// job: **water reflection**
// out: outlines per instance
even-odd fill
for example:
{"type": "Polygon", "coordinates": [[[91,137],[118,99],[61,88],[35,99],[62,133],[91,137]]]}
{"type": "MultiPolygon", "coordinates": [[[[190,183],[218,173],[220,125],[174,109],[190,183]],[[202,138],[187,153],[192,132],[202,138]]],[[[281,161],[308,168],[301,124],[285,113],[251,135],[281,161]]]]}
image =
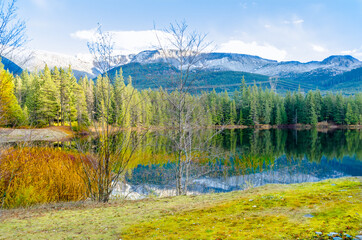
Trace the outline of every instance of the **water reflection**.
{"type": "MultiPolygon", "coordinates": [[[[199,194],[213,192],[225,192],[244,189],[271,183],[285,184],[318,181],[330,178],[335,178],[347,176],[362,176],[362,135],[360,130],[336,130],[332,132],[319,132],[315,130],[302,131],[282,130],[265,130],[239,129],[237,130],[225,130],[214,138],[212,143],[213,147],[210,153],[211,158],[205,159],[192,163],[190,176],[191,180],[188,189],[188,194],[199,194]]],[[[168,143],[160,134],[152,133],[147,138],[143,153],[151,151],[150,158],[143,156],[139,163],[133,162],[132,166],[127,175],[125,180],[114,193],[114,195],[126,195],[131,198],[141,198],[148,195],[166,196],[175,194],[175,165],[167,149],[168,143]],[[152,145],[152,141],[157,141],[156,145],[152,145]],[[159,145],[161,141],[165,145],[159,145]]],[[[205,130],[199,133],[197,137],[204,135],[205,138],[211,134],[213,130],[205,130]]]]}
{"type": "MultiPolygon", "coordinates": [[[[213,137],[211,141],[204,145],[203,152],[198,151],[198,157],[192,162],[188,172],[189,176],[188,194],[199,194],[213,192],[225,192],[244,189],[271,183],[278,183],[285,184],[318,181],[330,178],[335,178],[347,176],[362,176],[362,132],[358,130],[339,130],[324,132],[319,132],[315,130],[305,130],[301,131],[273,129],[269,130],[239,129],[225,130],[213,137]]],[[[141,198],[149,195],[164,196],[175,195],[176,170],[175,155],[169,137],[170,131],[148,132],[144,138],[140,139],[141,143],[128,166],[126,177],[113,193],[113,196],[126,196],[130,198],[141,198]]],[[[46,143],[58,147],[76,149],[80,146],[96,149],[99,140],[89,137],[68,142],[46,143]]],[[[209,129],[205,130],[198,130],[194,133],[192,142],[201,149],[202,143],[213,136],[216,130],[209,129]]],[[[116,140],[112,145],[117,146],[116,140]]],[[[137,135],[137,131],[131,134],[137,135]]]]}

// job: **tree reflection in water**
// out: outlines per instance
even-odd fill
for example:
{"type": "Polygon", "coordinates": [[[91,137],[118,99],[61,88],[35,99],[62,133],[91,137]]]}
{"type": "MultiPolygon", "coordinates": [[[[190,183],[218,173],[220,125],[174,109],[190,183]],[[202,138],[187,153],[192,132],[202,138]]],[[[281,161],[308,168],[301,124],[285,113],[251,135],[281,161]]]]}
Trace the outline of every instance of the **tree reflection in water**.
{"type": "MultiPolygon", "coordinates": [[[[362,176],[362,133],[358,130],[338,130],[326,132],[319,132],[315,129],[299,131],[274,129],[270,130],[236,129],[234,130],[226,130],[213,138],[211,148],[204,154],[192,163],[190,175],[191,181],[188,194],[199,194],[213,192],[225,192],[244,189],[271,183],[278,183],[285,184],[318,181],[329,178],[335,178],[347,176],[362,176]]],[[[114,193],[114,195],[126,195],[132,198],[139,198],[149,195],[166,196],[175,194],[175,177],[172,153],[168,151],[169,143],[158,133],[150,133],[143,144],[138,155],[132,163],[125,180],[114,193]]],[[[200,130],[197,137],[206,138],[213,134],[213,130],[200,130]]]]}

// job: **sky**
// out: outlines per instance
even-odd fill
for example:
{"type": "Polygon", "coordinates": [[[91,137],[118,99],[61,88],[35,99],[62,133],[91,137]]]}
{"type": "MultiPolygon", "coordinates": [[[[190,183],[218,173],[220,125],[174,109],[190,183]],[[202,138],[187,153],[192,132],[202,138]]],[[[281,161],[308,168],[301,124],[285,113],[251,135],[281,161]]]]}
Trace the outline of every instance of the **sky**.
{"type": "Polygon", "coordinates": [[[27,24],[27,34],[30,40],[27,46],[32,49],[48,51],[70,55],[88,55],[87,41],[91,41],[98,23],[102,25],[103,31],[110,31],[114,37],[117,53],[124,54],[137,53],[143,50],[150,49],[157,44],[154,29],[161,31],[166,28],[172,23],[186,21],[190,29],[207,35],[207,41],[212,42],[212,49],[216,52],[238,53],[256,55],[264,58],[282,61],[289,61],[293,60],[305,62],[323,59],[331,55],[350,55],[362,61],[362,0],[100,0],[18,0],[18,17],[25,20],[27,24]]]}

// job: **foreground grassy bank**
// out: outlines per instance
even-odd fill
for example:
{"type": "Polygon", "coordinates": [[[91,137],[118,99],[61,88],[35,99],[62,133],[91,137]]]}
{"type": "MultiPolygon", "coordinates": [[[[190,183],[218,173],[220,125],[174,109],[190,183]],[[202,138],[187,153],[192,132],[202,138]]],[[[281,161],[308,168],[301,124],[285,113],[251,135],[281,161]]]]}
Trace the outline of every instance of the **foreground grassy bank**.
{"type": "Polygon", "coordinates": [[[362,226],[362,177],[327,180],[322,182],[287,185],[269,185],[248,190],[221,194],[211,194],[199,196],[185,196],[166,198],[116,202],[105,204],[80,203],[49,205],[23,209],[3,210],[0,216],[0,239],[171,239],[309,239],[317,236],[315,232],[326,234],[330,232],[341,232],[354,236],[361,234],[362,226]]]}

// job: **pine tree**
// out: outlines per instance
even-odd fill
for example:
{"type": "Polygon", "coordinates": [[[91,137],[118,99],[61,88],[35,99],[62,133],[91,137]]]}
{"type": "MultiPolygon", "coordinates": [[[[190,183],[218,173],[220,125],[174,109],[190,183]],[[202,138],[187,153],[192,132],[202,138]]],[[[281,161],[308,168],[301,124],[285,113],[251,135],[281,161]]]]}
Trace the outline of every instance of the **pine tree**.
{"type": "Polygon", "coordinates": [[[250,99],[250,112],[249,116],[250,122],[254,125],[260,124],[259,123],[259,113],[258,108],[259,110],[258,98],[258,94],[256,85],[254,85],[253,88],[252,93],[250,99]]]}
{"type": "Polygon", "coordinates": [[[358,124],[359,120],[359,114],[357,105],[354,102],[350,103],[350,101],[347,105],[346,115],[345,118],[345,122],[349,125],[353,125],[358,124]]]}
{"type": "Polygon", "coordinates": [[[317,89],[317,90],[314,94],[315,110],[315,111],[317,115],[318,121],[322,121],[322,98],[321,93],[319,89],[317,89]]]}
{"type": "Polygon", "coordinates": [[[238,124],[240,125],[244,125],[244,123],[243,112],[241,108],[239,111],[238,124]]]}
{"type": "Polygon", "coordinates": [[[31,78],[28,72],[29,71],[23,71],[19,77],[21,82],[21,88],[16,90],[17,92],[18,90],[17,97],[18,101],[21,107],[24,108],[26,101],[26,99],[29,94],[30,88],[31,88],[30,84],[31,78]]]}
{"type": "Polygon", "coordinates": [[[351,125],[353,120],[353,111],[352,106],[349,102],[347,105],[347,108],[345,122],[349,125],[351,125]]]}
{"type": "Polygon", "coordinates": [[[282,123],[282,114],[280,105],[278,104],[276,108],[276,112],[275,123],[277,125],[281,125],[282,123]]]}
{"type": "Polygon", "coordinates": [[[286,94],[284,101],[284,106],[287,117],[287,123],[292,124],[294,123],[295,109],[295,103],[294,98],[289,90],[286,94]]]}
{"type": "Polygon", "coordinates": [[[63,88],[64,93],[63,106],[63,121],[68,121],[70,126],[71,128],[72,126],[72,121],[74,121],[77,119],[76,98],[75,94],[76,90],[76,87],[77,83],[72,71],[71,66],[69,66],[67,71],[64,75],[65,79],[63,79],[64,89],[63,88]]]}
{"type": "Polygon", "coordinates": [[[295,106],[295,123],[307,123],[307,117],[305,103],[305,98],[302,93],[301,90],[300,86],[299,85],[298,91],[295,98],[296,99],[295,106]]]}
{"type": "Polygon", "coordinates": [[[60,77],[59,88],[59,92],[60,100],[59,98],[60,104],[60,113],[61,125],[63,126],[65,125],[66,113],[66,106],[69,100],[68,100],[69,98],[67,89],[69,86],[69,80],[68,76],[64,70],[65,69],[60,68],[60,77]]]}
{"type": "Polygon", "coordinates": [[[77,116],[78,128],[80,128],[83,126],[87,126],[89,125],[89,121],[87,107],[86,97],[83,89],[81,85],[77,84],[76,85],[76,96],[77,100],[76,102],[77,116]]]}
{"type": "Polygon", "coordinates": [[[266,124],[270,124],[271,118],[271,111],[272,109],[270,105],[270,100],[267,98],[264,103],[264,108],[263,115],[264,123],[266,124]]]}
{"type": "Polygon", "coordinates": [[[280,108],[282,119],[282,123],[280,124],[287,124],[288,120],[287,118],[287,114],[285,109],[285,105],[286,104],[282,103],[280,108]]]}
{"type": "Polygon", "coordinates": [[[93,80],[88,80],[88,78],[86,75],[85,77],[80,79],[79,83],[82,88],[85,95],[86,100],[86,104],[88,115],[88,119],[94,119],[95,105],[95,92],[94,90],[95,88],[93,80]]]}
{"type": "Polygon", "coordinates": [[[56,66],[55,66],[51,73],[52,74],[52,78],[55,84],[57,90],[55,95],[57,104],[59,106],[56,115],[57,124],[59,124],[59,123],[61,119],[61,95],[60,97],[61,92],[60,87],[61,89],[61,85],[62,79],[61,81],[61,76],[60,72],[56,66]]]}
{"type": "Polygon", "coordinates": [[[342,95],[340,93],[336,95],[335,110],[333,113],[334,119],[334,121],[338,124],[343,124],[345,117],[345,108],[344,99],[342,95]]]}
{"type": "Polygon", "coordinates": [[[306,102],[306,112],[307,116],[306,123],[308,123],[312,125],[312,126],[316,126],[318,122],[318,118],[315,107],[315,103],[314,96],[313,92],[309,91],[307,95],[306,102]]]}
{"type": "Polygon", "coordinates": [[[230,116],[229,121],[231,125],[235,124],[237,118],[237,114],[236,109],[235,100],[231,100],[233,101],[230,101],[230,116]]]}
{"type": "Polygon", "coordinates": [[[38,92],[41,87],[41,80],[38,74],[30,74],[29,77],[29,88],[27,92],[27,95],[25,104],[26,108],[27,106],[29,118],[28,116],[28,121],[30,125],[39,125],[41,119],[38,113],[41,106],[40,105],[39,96],[39,92],[38,92]]]}
{"type": "Polygon", "coordinates": [[[57,100],[57,89],[55,84],[51,76],[51,72],[46,64],[43,74],[41,74],[41,86],[39,90],[39,102],[40,106],[37,113],[41,116],[41,118],[45,120],[48,124],[50,127],[54,119],[58,112],[59,108],[59,107],[57,100]]]}

